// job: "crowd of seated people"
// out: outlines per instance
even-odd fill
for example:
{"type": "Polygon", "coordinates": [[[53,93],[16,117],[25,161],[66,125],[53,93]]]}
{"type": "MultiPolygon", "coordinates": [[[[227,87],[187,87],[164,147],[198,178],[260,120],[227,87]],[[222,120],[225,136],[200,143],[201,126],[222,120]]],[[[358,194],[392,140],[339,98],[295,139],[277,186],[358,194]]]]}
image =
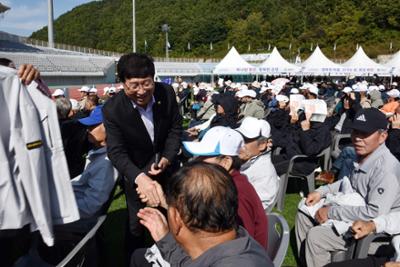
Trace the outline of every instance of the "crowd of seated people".
{"type": "MultiPolygon", "coordinates": [[[[178,82],[172,85],[179,103],[181,98],[190,103],[192,119],[182,136],[181,150],[184,157],[167,182],[154,179],[151,183],[157,195],[149,195],[151,191],[134,183],[134,188],[143,204],[137,215],[139,221],[150,233],[153,242],[147,242],[148,248],[138,248],[128,255],[126,264],[132,266],[152,266],[153,258],[149,256],[149,251],[155,254],[156,260],[172,266],[274,266],[266,251],[268,245],[268,223],[266,214],[272,210],[277,200],[281,176],[287,171],[291,158],[297,155],[307,156],[294,164],[292,171],[303,176],[318,171],[320,165],[316,156],[331,145],[335,134],[351,134],[351,139],[329,170],[317,178],[325,184],[306,196],[299,205],[295,223],[296,250],[300,266],[318,266],[346,264],[331,262],[331,253],[348,249],[348,235],[358,239],[372,232],[385,232],[392,235],[399,233],[397,221],[400,204],[400,93],[395,82],[389,85],[382,81],[348,80],[299,83],[296,79],[284,83],[256,82],[244,84],[226,80],[216,84],[178,82]]],[[[54,99],[67,163],[75,198],[81,219],[64,227],[73,227],[105,212],[104,205],[110,198],[117,179],[118,167],[108,158],[107,133],[111,128],[109,111],[103,114],[103,103],[111,107],[110,99],[129,92],[130,88],[126,86],[118,94],[115,88],[108,88],[105,96],[99,98],[96,88],[82,86],[80,99],[68,99],[60,89],[45,94],[54,99]]],[[[143,121],[144,133],[161,126],[146,121],[146,116],[154,115],[145,105],[139,116],[143,121]]],[[[25,67],[20,74],[22,80],[38,80],[40,75],[32,66],[25,67]]],[[[370,258],[366,261],[353,263],[376,266],[398,258],[370,258]]],[[[159,157],[145,175],[158,174],[159,157]]],[[[128,104],[135,110],[141,109],[140,98],[128,104]]],[[[150,102],[154,111],[160,103],[152,97],[150,102]]],[[[16,68],[11,62],[1,59],[0,64],[16,68]]],[[[150,82],[138,85],[139,89],[150,86],[150,82]]],[[[113,146],[124,149],[123,145],[112,142],[113,146]]],[[[118,136],[124,140],[132,137],[118,136]]]]}

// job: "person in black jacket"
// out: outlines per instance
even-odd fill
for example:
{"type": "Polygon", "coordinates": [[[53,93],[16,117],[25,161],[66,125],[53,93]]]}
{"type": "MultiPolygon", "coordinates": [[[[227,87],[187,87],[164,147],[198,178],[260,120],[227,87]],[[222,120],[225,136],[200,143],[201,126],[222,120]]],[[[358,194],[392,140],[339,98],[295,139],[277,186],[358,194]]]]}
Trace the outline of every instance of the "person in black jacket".
{"type": "Polygon", "coordinates": [[[392,154],[400,161],[400,104],[395,111],[395,114],[391,117],[389,118],[390,124],[390,128],[388,131],[388,137],[386,141],[386,145],[389,149],[392,154]]]}
{"type": "Polygon", "coordinates": [[[303,154],[308,156],[311,158],[297,160],[293,168],[293,173],[304,174],[309,174],[317,167],[317,161],[315,156],[319,154],[320,152],[331,144],[331,137],[328,124],[324,122],[319,122],[313,121],[313,118],[306,119],[305,116],[300,114],[300,116],[292,116],[291,125],[288,129],[288,133],[286,136],[286,140],[279,145],[282,146],[282,150],[281,154],[273,158],[273,163],[278,174],[281,175],[287,171],[290,159],[296,155],[303,154]]]}
{"type": "Polygon", "coordinates": [[[71,179],[81,174],[85,168],[86,160],[86,155],[90,148],[90,144],[87,138],[87,128],[81,124],[78,120],[72,117],[71,106],[71,101],[65,98],[60,98],[55,101],[58,115],[58,117],[63,144],[65,154],[71,179]]]}
{"type": "Polygon", "coordinates": [[[175,93],[171,86],[162,83],[154,82],[155,67],[152,59],[148,55],[132,53],[121,57],[118,63],[118,77],[125,88],[106,102],[103,108],[104,123],[106,128],[108,156],[115,167],[124,177],[124,188],[128,207],[129,225],[126,241],[127,257],[136,248],[144,246],[144,229],[139,222],[137,213],[143,206],[136,192],[136,188],[147,196],[149,206],[158,206],[160,202],[157,189],[153,182],[153,178],[163,185],[167,184],[167,179],[177,166],[176,157],[180,148],[180,140],[182,133],[182,118],[179,112],[175,93]]]}

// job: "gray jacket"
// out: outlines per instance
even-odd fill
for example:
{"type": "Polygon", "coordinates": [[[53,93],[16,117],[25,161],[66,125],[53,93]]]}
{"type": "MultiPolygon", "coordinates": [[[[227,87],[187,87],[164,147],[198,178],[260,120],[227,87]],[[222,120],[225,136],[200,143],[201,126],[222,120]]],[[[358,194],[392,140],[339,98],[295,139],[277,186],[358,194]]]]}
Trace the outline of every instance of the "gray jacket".
{"type": "Polygon", "coordinates": [[[280,178],[277,174],[271,160],[271,153],[267,152],[249,160],[241,166],[240,172],[245,175],[246,175],[249,181],[253,186],[257,193],[262,203],[264,209],[268,209],[274,202],[277,197],[277,195],[279,188],[279,182],[280,178]]]}
{"type": "Polygon", "coordinates": [[[267,266],[274,267],[266,252],[254,239],[252,239],[244,228],[240,227],[238,231],[237,239],[220,244],[209,249],[193,261],[178,244],[170,233],[157,243],[157,245],[164,259],[172,265],[170,266],[182,266],[199,267],[216,266],[214,267],[243,266],[249,267],[258,266],[267,266]]]}
{"type": "MultiPolygon", "coordinates": [[[[7,229],[18,229],[30,223],[31,230],[39,230],[45,243],[50,246],[53,244],[53,238],[52,227],[55,222],[71,222],[80,218],[72,192],[72,187],[69,182],[69,176],[61,141],[61,147],[57,145],[57,131],[50,130],[54,127],[50,118],[53,114],[57,119],[56,110],[51,99],[47,98],[47,104],[34,103],[33,95],[29,90],[36,90],[33,84],[29,89],[22,85],[16,74],[15,70],[0,66],[0,107],[1,111],[0,168],[0,230],[7,229]],[[60,157],[64,157],[64,161],[52,161],[60,157]],[[56,177],[52,175],[54,171],[59,172],[59,176],[56,177]],[[48,112],[51,105],[53,105],[53,112],[48,112]],[[66,175],[62,176],[64,169],[67,170],[66,175]],[[53,152],[53,148],[57,155],[53,158],[53,152]],[[46,112],[49,116],[41,116],[46,112]],[[51,166],[57,167],[56,171],[51,166]]],[[[55,119],[57,127],[59,122],[55,119]]]]}
{"type": "MultiPolygon", "coordinates": [[[[353,189],[364,198],[366,205],[358,207],[354,206],[334,206],[330,207],[328,215],[329,219],[352,221],[357,220],[370,220],[384,214],[394,211],[400,210],[400,163],[390,152],[386,146],[382,144],[370,155],[366,159],[362,164],[355,163],[355,167],[351,175],[350,179],[353,189]]],[[[340,191],[341,180],[330,185],[322,186],[316,190],[324,196],[328,193],[336,193],[340,191]]]]}
{"type": "Polygon", "coordinates": [[[254,117],[260,119],[264,119],[265,117],[265,107],[263,103],[260,100],[254,99],[252,101],[245,103],[243,103],[240,107],[240,113],[239,117],[254,117]]]}

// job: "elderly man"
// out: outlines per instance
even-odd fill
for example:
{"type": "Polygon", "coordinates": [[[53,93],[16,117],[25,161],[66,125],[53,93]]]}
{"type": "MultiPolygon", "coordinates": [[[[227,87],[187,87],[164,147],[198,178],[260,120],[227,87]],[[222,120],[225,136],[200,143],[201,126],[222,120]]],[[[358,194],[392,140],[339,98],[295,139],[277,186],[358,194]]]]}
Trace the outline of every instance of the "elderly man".
{"type": "Polygon", "coordinates": [[[265,110],[264,112],[265,106],[260,100],[256,99],[256,92],[253,90],[246,89],[236,93],[236,95],[240,100],[241,104],[240,107],[240,111],[239,118],[244,119],[242,118],[249,117],[254,117],[259,119],[263,119],[265,116],[265,110]]]}
{"type": "Polygon", "coordinates": [[[167,180],[175,165],[177,156],[180,146],[180,138],[182,134],[182,118],[179,112],[175,94],[172,87],[162,83],[154,82],[155,67],[151,58],[143,54],[131,53],[121,57],[117,65],[118,77],[125,88],[107,101],[103,108],[104,123],[107,134],[107,144],[108,156],[115,167],[124,177],[124,188],[127,201],[129,220],[129,230],[127,234],[127,251],[129,256],[133,249],[144,246],[144,229],[140,224],[136,214],[143,206],[135,190],[137,188],[147,196],[149,200],[147,204],[151,206],[157,206],[160,202],[153,179],[157,180],[163,185],[167,184],[167,180]]]}
{"type": "MultiPolygon", "coordinates": [[[[330,252],[346,249],[346,240],[342,235],[338,235],[331,227],[321,225],[329,219],[351,222],[357,220],[370,220],[388,212],[400,210],[400,164],[384,144],[387,137],[387,121],[384,114],[373,108],[363,109],[357,114],[353,123],[352,141],[357,155],[357,160],[354,164],[354,169],[349,178],[353,192],[357,193],[364,199],[365,205],[357,206],[346,205],[342,206],[324,206],[317,210],[315,218],[311,218],[299,211],[296,218],[295,227],[297,246],[300,257],[306,259],[307,266],[324,266],[330,262],[330,252]]],[[[308,195],[305,202],[307,206],[313,206],[329,193],[334,194],[341,192],[342,182],[338,181],[332,184],[321,187],[308,195]]]]}
{"type": "Polygon", "coordinates": [[[107,156],[106,143],[106,133],[103,122],[102,111],[101,113],[102,106],[97,106],[88,117],[79,120],[80,123],[87,127],[88,137],[88,141],[92,144],[92,148],[89,152],[87,156],[85,169],[82,174],[76,177],[71,180],[81,219],[90,218],[97,215],[102,212],[101,208],[107,201],[114,186],[117,176],[117,172],[113,167],[107,156]]]}
{"type": "MultiPolygon", "coordinates": [[[[265,251],[255,240],[250,237],[245,229],[237,226],[236,220],[238,205],[237,191],[234,183],[228,172],[219,166],[202,162],[194,162],[185,166],[174,175],[166,192],[166,201],[168,205],[168,222],[159,210],[148,208],[140,210],[138,215],[141,219],[141,223],[148,228],[158,248],[166,261],[175,266],[273,266],[265,251]]],[[[133,261],[131,267],[137,265],[133,261]]]]}
{"type": "Polygon", "coordinates": [[[270,210],[276,199],[279,187],[279,178],[273,165],[271,159],[271,150],[272,146],[271,131],[269,123],[264,120],[248,117],[243,120],[243,121],[240,127],[235,129],[243,135],[245,144],[241,149],[238,157],[245,162],[242,166],[240,170],[242,174],[246,175],[256,191],[260,199],[265,210],[270,210]]]}

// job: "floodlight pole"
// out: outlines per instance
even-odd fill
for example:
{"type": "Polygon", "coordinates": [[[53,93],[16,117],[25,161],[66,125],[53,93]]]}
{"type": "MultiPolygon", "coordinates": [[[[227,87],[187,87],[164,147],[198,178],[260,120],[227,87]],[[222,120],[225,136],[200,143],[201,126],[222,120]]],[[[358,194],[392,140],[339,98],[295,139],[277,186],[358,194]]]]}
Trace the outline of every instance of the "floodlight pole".
{"type": "Polygon", "coordinates": [[[135,19],[136,21],[135,10],[135,0],[132,0],[132,44],[133,52],[136,53],[136,24],[135,19]]]}
{"type": "Polygon", "coordinates": [[[54,48],[54,41],[53,24],[54,17],[53,12],[53,0],[48,0],[48,47],[53,48],[54,48]]]}
{"type": "Polygon", "coordinates": [[[169,49],[168,45],[169,47],[168,35],[168,31],[164,32],[166,33],[166,57],[168,60],[169,56],[169,49]]]}
{"type": "Polygon", "coordinates": [[[169,57],[169,46],[168,48],[169,44],[168,37],[169,25],[167,24],[163,24],[162,27],[161,26],[163,33],[164,31],[166,36],[165,41],[165,45],[166,59],[170,58],[169,57]]]}

